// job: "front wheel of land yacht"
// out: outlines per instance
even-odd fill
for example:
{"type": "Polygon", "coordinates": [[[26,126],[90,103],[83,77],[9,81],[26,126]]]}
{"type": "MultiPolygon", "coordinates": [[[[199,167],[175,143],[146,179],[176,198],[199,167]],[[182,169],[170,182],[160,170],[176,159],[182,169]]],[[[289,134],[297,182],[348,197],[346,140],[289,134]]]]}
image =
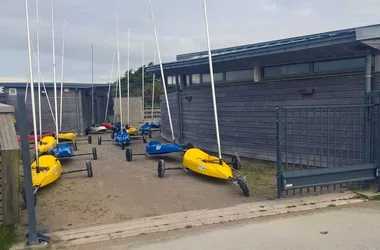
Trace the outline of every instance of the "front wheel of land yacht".
{"type": "Polygon", "coordinates": [[[234,155],[232,158],[232,165],[235,170],[240,170],[241,168],[241,161],[239,156],[238,155],[234,155]]]}
{"type": "Polygon", "coordinates": [[[90,135],[88,135],[88,144],[92,144],[92,136],[90,135]]]}
{"type": "Polygon", "coordinates": [[[97,150],[95,146],[93,149],[92,147],[93,160],[97,160],[98,156],[97,158],[97,150]]]}
{"type": "Polygon", "coordinates": [[[242,189],[244,196],[248,197],[250,196],[249,191],[247,184],[244,179],[240,176],[239,175],[236,179],[239,186],[242,189]]]}

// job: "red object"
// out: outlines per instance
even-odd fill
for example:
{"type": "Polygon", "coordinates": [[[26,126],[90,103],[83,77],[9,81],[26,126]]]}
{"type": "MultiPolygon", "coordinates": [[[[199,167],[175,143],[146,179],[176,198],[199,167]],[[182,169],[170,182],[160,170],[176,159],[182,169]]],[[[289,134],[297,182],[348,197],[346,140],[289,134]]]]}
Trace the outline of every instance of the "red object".
{"type": "MultiPolygon", "coordinates": [[[[46,134],[42,134],[42,138],[40,138],[40,135],[37,135],[37,139],[38,141],[45,137],[50,135],[52,133],[44,133],[46,134]]],[[[34,140],[34,135],[30,135],[29,137],[28,135],[28,140],[29,142],[33,142],[34,140]]],[[[21,138],[18,138],[18,142],[21,142],[21,138]]]]}
{"type": "Polygon", "coordinates": [[[111,130],[116,127],[111,124],[107,122],[104,122],[100,124],[105,127],[107,128],[105,129],[111,130]]]}

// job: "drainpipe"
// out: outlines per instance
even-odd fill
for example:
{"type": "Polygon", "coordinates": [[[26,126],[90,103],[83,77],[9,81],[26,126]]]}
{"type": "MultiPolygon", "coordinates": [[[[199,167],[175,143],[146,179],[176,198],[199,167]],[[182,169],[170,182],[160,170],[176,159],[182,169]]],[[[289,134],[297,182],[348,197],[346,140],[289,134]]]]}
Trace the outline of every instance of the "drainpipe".
{"type": "Polygon", "coordinates": [[[370,93],[371,91],[371,83],[372,73],[371,75],[372,67],[372,55],[370,54],[366,56],[366,64],[365,81],[365,91],[366,93],[370,93]]]}

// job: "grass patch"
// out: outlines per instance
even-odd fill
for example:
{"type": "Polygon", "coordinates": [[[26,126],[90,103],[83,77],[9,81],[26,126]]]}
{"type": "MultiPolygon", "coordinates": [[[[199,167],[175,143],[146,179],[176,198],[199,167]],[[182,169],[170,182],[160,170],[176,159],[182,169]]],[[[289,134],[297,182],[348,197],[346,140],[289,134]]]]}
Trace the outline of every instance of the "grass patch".
{"type": "Polygon", "coordinates": [[[16,238],[14,231],[11,227],[8,227],[0,226],[0,250],[8,250],[14,242],[15,242],[16,238]]]}
{"type": "Polygon", "coordinates": [[[275,176],[276,172],[276,168],[274,163],[252,160],[254,161],[247,161],[243,160],[241,169],[239,170],[242,174],[246,176],[247,184],[251,191],[256,197],[261,196],[270,197],[276,197],[276,178],[275,176]]]}

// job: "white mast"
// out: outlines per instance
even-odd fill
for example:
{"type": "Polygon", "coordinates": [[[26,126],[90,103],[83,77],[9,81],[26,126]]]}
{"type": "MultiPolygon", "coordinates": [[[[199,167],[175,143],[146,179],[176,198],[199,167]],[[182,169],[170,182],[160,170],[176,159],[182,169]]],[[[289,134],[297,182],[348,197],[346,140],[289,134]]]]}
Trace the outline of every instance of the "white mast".
{"type": "Polygon", "coordinates": [[[65,35],[65,19],[64,21],[63,26],[63,30],[62,47],[62,53],[61,70],[61,77],[60,100],[60,121],[59,125],[60,127],[60,131],[62,131],[62,121],[63,103],[63,91],[64,67],[64,57],[65,39],[64,41],[65,35]]]}
{"type": "Polygon", "coordinates": [[[92,51],[91,49],[92,55],[92,100],[91,98],[92,102],[92,108],[91,106],[92,110],[91,112],[92,114],[92,125],[95,126],[94,119],[94,84],[93,86],[94,81],[93,78],[94,80],[93,74],[94,76],[93,71],[94,73],[93,68],[93,47],[94,47],[92,43],[92,51]]]}
{"type": "Polygon", "coordinates": [[[143,117],[143,121],[144,123],[145,115],[145,111],[144,104],[145,98],[144,93],[145,95],[144,90],[144,80],[145,82],[144,75],[144,65],[145,67],[144,62],[144,41],[142,41],[142,107],[143,117]]]}
{"type": "Polygon", "coordinates": [[[127,47],[128,45],[127,62],[127,94],[128,98],[127,103],[127,111],[128,109],[127,121],[128,127],[130,123],[130,103],[129,99],[130,85],[130,78],[129,74],[130,68],[130,42],[129,27],[128,29],[128,35],[127,42],[128,40],[127,47]]]}
{"type": "Polygon", "coordinates": [[[121,78],[120,71],[120,53],[119,36],[118,18],[117,14],[116,13],[116,18],[117,36],[117,50],[118,68],[118,75],[119,93],[119,101],[120,123],[122,129],[123,123],[122,107],[121,92],[121,81],[120,76],[121,78]]]}
{"type": "MultiPolygon", "coordinates": [[[[153,124],[154,114],[154,98],[155,94],[154,96],[155,90],[155,74],[153,74],[152,91],[152,109],[151,113],[152,121],[153,124]]],[[[156,61],[156,49],[154,53],[154,58],[153,62],[155,65],[156,61]]]]}
{"type": "MultiPolygon", "coordinates": [[[[40,81],[44,89],[46,98],[47,98],[48,105],[51,113],[54,124],[55,124],[55,119],[51,105],[48,94],[48,92],[47,92],[45,84],[43,80],[43,76],[40,70],[38,73],[40,77],[40,81]]],[[[33,46],[33,42],[31,42],[31,46],[33,55],[35,59],[36,63],[38,63],[37,60],[36,52],[35,51],[33,46]]],[[[27,88],[26,92],[28,89],[28,83],[27,86],[27,88]]],[[[26,97],[25,100],[26,102],[26,97]]]]}
{"type": "Polygon", "coordinates": [[[52,23],[52,41],[53,59],[53,74],[54,90],[55,108],[55,119],[56,135],[57,145],[59,142],[59,137],[58,118],[58,113],[57,96],[57,92],[56,73],[56,65],[55,48],[55,44],[54,25],[54,0],[52,0],[52,23]]]}
{"type": "Polygon", "coordinates": [[[115,59],[115,55],[116,51],[114,51],[113,54],[112,64],[110,77],[109,84],[108,92],[107,97],[106,108],[105,113],[105,117],[104,121],[108,121],[107,120],[108,109],[110,96],[111,88],[111,83],[113,76],[114,67],[115,59]]]}
{"type": "Polygon", "coordinates": [[[208,22],[207,11],[206,0],[203,0],[204,12],[205,19],[206,37],[207,35],[208,51],[209,63],[210,71],[211,83],[213,100],[214,114],[216,130],[217,143],[219,156],[220,163],[221,163],[222,157],[221,152],[220,137],[219,133],[218,116],[216,103],[216,99],[214,81],[214,77],[212,61],[212,57],[210,40],[208,22]]]}
{"type": "Polygon", "coordinates": [[[40,51],[39,32],[39,0],[36,0],[36,21],[37,49],[37,68],[38,88],[38,105],[39,123],[40,141],[42,138],[42,120],[41,101],[41,90],[40,73],[39,75],[40,69],[40,51]]]}
{"type": "Polygon", "coordinates": [[[153,13],[152,7],[151,0],[149,0],[150,9],[152,22],[155,35],[156,44],[159,61],[160,64],[161,76],[164,89],[166,103],[167,105],[167,110],[169,118],[169,122],[172,136],[173,143],[175,143],[175,139],[172,122],[169,104],[166,87],[165,75],[164,74],[161,57],[158,40],[155,23],[153,13]]]}
{"type": "Polygon", "coordinates": [[[36,135],[37,130],[36,115],[34,89],[33,77],[32,60],[31,46],[30,31],[29,23],[28,6],[28,0],[25,1],[26,15],[27,36],[28,44],[28,50],[29,64],[30,84],[31,93],[32,109],[33,122],[34,138],[35,149],[36,165],[38,168],[39,164],[39,159],[37,147],[38,147],[37,140],[37,133],[36,135]]]}

